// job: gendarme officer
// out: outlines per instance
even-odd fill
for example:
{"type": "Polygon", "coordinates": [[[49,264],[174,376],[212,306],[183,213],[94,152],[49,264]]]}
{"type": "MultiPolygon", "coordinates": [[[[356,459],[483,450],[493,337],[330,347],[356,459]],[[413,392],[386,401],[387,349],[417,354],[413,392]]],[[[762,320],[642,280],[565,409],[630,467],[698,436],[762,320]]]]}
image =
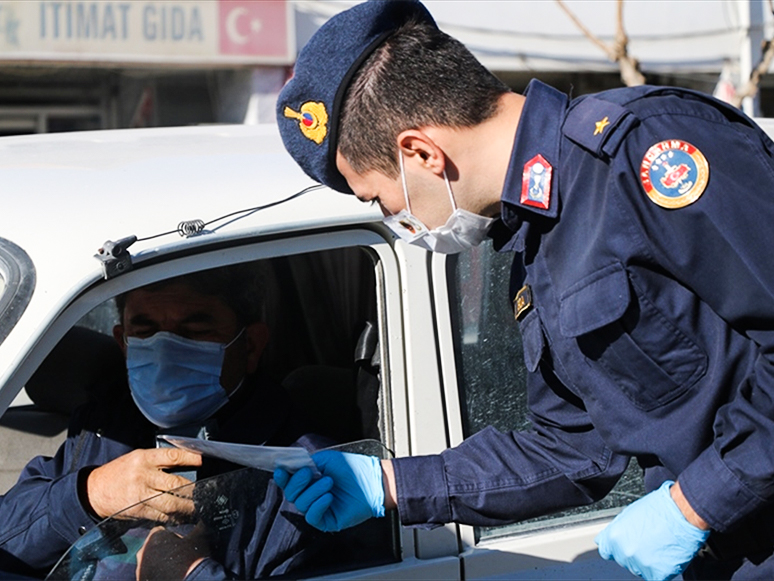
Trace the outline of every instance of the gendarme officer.
{"type": "Polygon", "coordinates": [[[330,19],[300,53],[294,75],[278,99],[278,122],[287,149],[311,177],[337,190],[380,204],[391,228],[404,239],[438,252],[460,252],[491,235],[498,250],[515,252],[512,297],[525,348],[532,430],[504,434],[488,428],[440,455],[380,462],[367,456],[322,452],[314,458],[325,477],[313,483],[309,471],[274,476],[310,523],[324,530],[338,530],[397,507],[403,524],[460,522],[496,526],[604,498],[634,457],[644,469],[648,494],[625,509],[597,538],[601,555],[648,579],[666,579],[681,573],[692,578],[774,578],[774,451],[774,145],[748,117],[702,94],[674,88],[646,87],[619,89],[574,99],[534,80],[523,96],[509,92],[460,43],[439,31],[429,13],[419,2],[377,1],[358,5],[330,19]]]}

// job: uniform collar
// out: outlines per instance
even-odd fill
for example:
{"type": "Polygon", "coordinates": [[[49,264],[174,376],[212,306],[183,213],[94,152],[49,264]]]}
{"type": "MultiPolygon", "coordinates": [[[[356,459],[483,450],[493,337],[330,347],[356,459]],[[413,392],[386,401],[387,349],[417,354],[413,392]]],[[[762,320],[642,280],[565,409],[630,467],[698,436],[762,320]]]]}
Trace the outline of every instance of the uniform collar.
{"type": "Polygon", "coordinates": [[[501,198],[501,219],[511,232],[521,232],[520,241],[513,240],[507,244],[509,250],[523,250],[523,221],[535,215],[553,219],[558,216],[559,206],[558,170],[561,127],[569,102],[567,95],[537,80],[532,80],[524,93],[526,99],[519,122],[509,165],[501,198]],[[542,165],[547,162],[551,170],[551,177],[547,208],[541,207],[531,200],[523,201],[523,177],[536,162],[542,165]]]}

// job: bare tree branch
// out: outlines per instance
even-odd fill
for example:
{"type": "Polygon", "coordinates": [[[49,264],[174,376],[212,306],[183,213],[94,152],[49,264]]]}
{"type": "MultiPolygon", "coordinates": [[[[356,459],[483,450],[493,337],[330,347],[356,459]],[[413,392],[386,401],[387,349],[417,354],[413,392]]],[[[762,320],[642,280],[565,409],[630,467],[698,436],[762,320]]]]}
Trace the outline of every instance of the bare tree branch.
{"type": "Polygon", "coordinates": [[[616,55],[627,54],[628,36],[626,33],[623,22],[623,0],[617,0],[616,29],[616,40],[615,51],[616,55]]]}
{"type": "Polygon", "coordinates": [[[592,33],[565,4],[563,0],[556,0],[558,5],[588,39],[607,54],[609,60],[618,63],[622,81],[628,86],[643,85],[646,79],[640,70],[639,62],[628,54],[628,37],[625,31],[623,16],[623,0],[617,0],[617,23],[615,41],[612,45],[604,42],[592,33]]]}
{"type": "Polygon", "coordinates": [[[637,86],[645,83],[645,78],[640,70],[639,61],[628,54],[628,44],[629,40],[625,30],[623,14],[623,10],[624,0],[618,0],[617,5],[617,22],[616,45],[615,49],[622,79],[627,86],[637,86]]]}
{"type": "Polygon", "coordinates": [[[742,89],[736,92],[732,104],[738,108],[740,107],[744,98],[753,97],[757,94],[761,78],[767,73],[774,57],[774,43],[770,40],[763,42],[763,53],[760,61],[752,71],[750,77],[742,89]]]}
{"type": "Polygon", "coordinates": [[[560,7],[587,38],[605,52],[610,60],[615,61],[615,55],[612,49],[605,43],[593,34],[569,9],[565,4],[563,0],[555,0],[560,7]]]}
{"type": "MultiPolygon", "coordinates": [[[[761,59],[751,72],[750,77],[742,88],[735,93],[732,104],[738,108],[740,108],[744,99],[748,97],[754,97],[757,95],[760,82],[762,77],[768,73],[771,63],[774,58],[774,42],[770,39],[763,42],[761,59]]],[[[768,0],[769,10],[774,14],[774,0],[768,0]]]]}

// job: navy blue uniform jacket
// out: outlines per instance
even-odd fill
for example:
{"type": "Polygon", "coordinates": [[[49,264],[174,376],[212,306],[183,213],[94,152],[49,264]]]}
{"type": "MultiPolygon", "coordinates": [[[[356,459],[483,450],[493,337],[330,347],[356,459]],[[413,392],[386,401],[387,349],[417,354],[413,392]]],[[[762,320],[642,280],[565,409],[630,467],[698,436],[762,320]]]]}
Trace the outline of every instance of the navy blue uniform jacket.
{"type": "Polygon", "coordinates": [[[395,463],[400,517],[404,524],[458,522],[483,525],[502,524],[601,499],[612,487],[633,456],[646,468],[646,483],[650,489],[669,477],[678,478],[688,502],[717,531],[732,531],[762,519],[774,526],[771,507],[774,487],[774,145],[762,131],[738,111],[699,94],[677,89],[646,87],[619,89],[573,100],[534,80],[528,91],[503,192],[499,244],[516,254],[512,291],[529,284],[532,303],[519,318],[528,376],[528,398],[533,428],[525,433],[501,433],[489,428],[435,457],[398,459],[395,463]],[[643,159],[654,144],[679,139],[699,149],[709,165],[708,181],[697,200],[683,207],[665,208],[650,199],[640,176],[643,159]],[[539,153],[553,167],[549,204],[545,209],[522,203],[522,180],[526,165],[539,153]]]}
{"type": "MultiPolygon", "coordinates": [[[[0,570],[30,575],[44,575],[79,536],[96,523],[79,499],[78,479],[89,467],[102,465],[135,449],[155,447],[155,427],[146,420],[133,403],[127,389],[122,399],[88,404],[76,412],[70,426],[67,440],[53,458],[36,457],[26,466],[17,483],[0,501],[0,570]]],[[[227,547],[228,556],[222,564],[207,559],[192,573],[192,578],[254,578],[282,573],[294,568],[306,560],[304,538],[308,541],[320,535],[304,522],[303,517],[283,496],[273,481],[269,481],[264,501],[249,518],[250,531],[234,531],[234,539],[240,543],[239,547],[227,547]]],[[[217,413],[217,440],[251,444],[285,445],[302,444],[309,448],[319,447],[322,439],[304,435],[286,393],[273,383],[253,379],[252,384],[217,413]]],[[[237,467],[206,460],[199,479],[237,467]]]]}

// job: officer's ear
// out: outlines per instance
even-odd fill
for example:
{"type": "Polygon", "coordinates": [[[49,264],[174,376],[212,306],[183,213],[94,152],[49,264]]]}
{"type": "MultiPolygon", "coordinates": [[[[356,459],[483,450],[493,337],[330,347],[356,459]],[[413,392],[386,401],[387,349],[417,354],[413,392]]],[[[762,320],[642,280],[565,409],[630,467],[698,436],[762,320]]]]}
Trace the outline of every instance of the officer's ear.
{"type": "Polygon", "coordinates": [[[270,336],[270,332],[268,327],[265,323],[257,322],[249,325],[245,327],[246,351],[246,370],[248,374],[254,372],[257,368],[260,358],[268,343],[270,336]]]}
{"type": "Polygon", "coordinates": [[[443,151],[439,146],[428,134],[423,131],[415,129],[409,129],[400,133],[397,138],[398,146],[404,157],[405,164],[415,164],[423,169],[431,171],[438,176],[442,176],[445,168],[446,161],[446,157],[443,151]]]}

